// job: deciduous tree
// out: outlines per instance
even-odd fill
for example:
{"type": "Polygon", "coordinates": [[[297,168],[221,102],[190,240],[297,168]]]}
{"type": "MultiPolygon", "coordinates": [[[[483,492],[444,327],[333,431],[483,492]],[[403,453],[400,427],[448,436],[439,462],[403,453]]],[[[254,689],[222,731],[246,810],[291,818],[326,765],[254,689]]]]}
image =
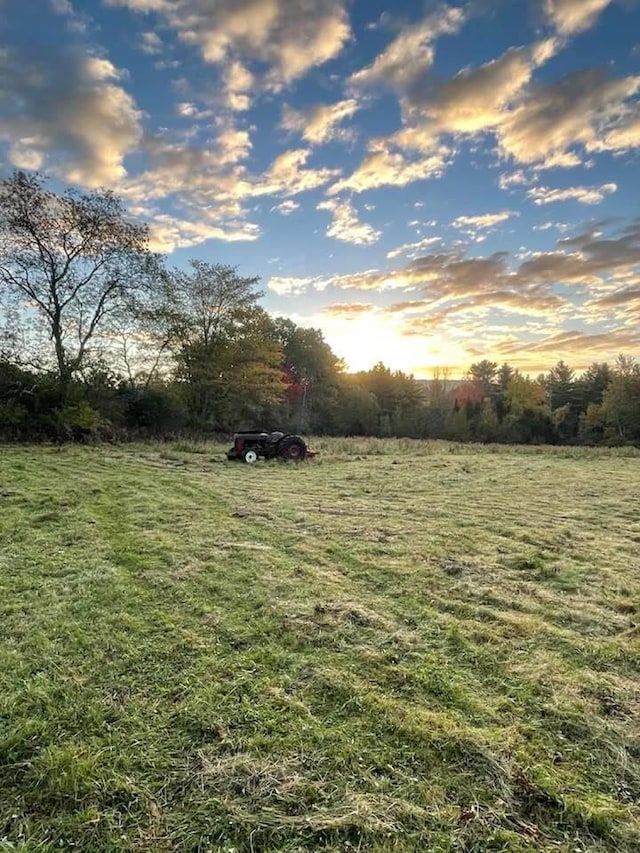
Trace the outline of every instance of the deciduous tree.
{"type": "Polygon", "coordinates": [[[233,428],[235,419],[242,417],[255,417],[260,408],[274,403],[280,396],[284,386],[281,374],[282,351],[273,334],[273,323],[266,313],[256,304],[262,293],[256,289],[258,277],[241,277],[235,267],[192,260],[190,272],[175,271],[166,275],[163,285],[163,302],[147,311],[148,315],[155,323],[158,342],[171,348],[177,365],[177,374],[182,382],[194,426],[201,428],[233,428]]]}
{"type": "Polygon", "coordinates": [[[42,176],[16,172],[8,179],[0,182],[0,286],[4,299],[18,311],[24,321],[33,315],[46,331],[50,347],[50,358],[56,369],[63,396],[74,374],[80,371],[93,341],[112,313],[120,309],[139,291],[151,287],[156,279],[157,259],[147,249],[147,227],[128,221],[120,199],[110,191],[102,190],[84,193],[70,188],[60,195],[48,189],[42,176]]]}
{"type": "Polygon", "coordinates": [[[313,328],[303,328],[286,318],[276,318],[273,322],[274,335],[283,352],[283,373],[287,388],[287,410],[282,416],[291,423],[292,428],[301,430],[325,428],[334,421],[340,374],[344,366],[324,339],[320,330],[313,328]]]}

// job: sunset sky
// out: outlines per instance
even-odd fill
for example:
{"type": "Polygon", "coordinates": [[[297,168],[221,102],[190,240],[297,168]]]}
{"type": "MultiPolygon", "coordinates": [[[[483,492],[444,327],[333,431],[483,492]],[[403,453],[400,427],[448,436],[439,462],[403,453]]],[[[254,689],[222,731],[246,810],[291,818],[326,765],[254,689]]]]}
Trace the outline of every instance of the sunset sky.
{"type": "Polygon", "coordinates": [[[124,197],[131,213],[150,224],[153,246],[180,267],[193,257],[237,265],[242,274],[261,276],[266,310],[318,328],[351,369],[364,369],[379,361],[426,378],[435,366],[449,366],[456,375],[481,358],[508,362],[534,374],[563,358],[578,370],[621,353],[640,356],[640,5],[632,0],[476,0],[465,3],[392,0],[0,0],[0,174],[7,175],[15,166],[52,174],[58,186],[111,187],[124,197]]]}

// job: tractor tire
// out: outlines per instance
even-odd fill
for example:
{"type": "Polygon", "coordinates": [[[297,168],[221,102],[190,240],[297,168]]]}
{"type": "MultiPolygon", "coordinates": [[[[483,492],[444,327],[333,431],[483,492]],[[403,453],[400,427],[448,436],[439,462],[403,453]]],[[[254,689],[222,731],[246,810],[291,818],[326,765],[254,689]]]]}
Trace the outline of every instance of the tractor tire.
{"type": "Polygon", "coordinates": [[[293,461],[298,462],[304,460],[306,455],[306,445],[304,441],[297,436],[286,436],[280,443],[278,450],[279,457],[286,461],[293,461]]]}
{"type": "Polygon", "coordinates": [[[249,448],[244,450],[242,454],[242,460],[247,464],[253,464],[258,461],[258,454],[254,448],[249,448]]]}

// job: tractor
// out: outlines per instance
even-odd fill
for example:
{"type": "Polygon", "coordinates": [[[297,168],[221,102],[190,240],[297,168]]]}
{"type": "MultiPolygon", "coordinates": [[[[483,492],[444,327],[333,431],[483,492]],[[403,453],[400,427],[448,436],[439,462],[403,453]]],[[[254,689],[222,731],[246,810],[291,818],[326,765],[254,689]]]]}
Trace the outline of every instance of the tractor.
{"type": "Polygon", "coordinates": [[[261,457],[268,459],[278,459],[297,462],[314,457],[315,453],[300,436],[293,434],[286,434],[280,431],[267,432],[263,431],[236,432],[233,436],[233,445],[227,453],[227,459],[232,460],[241,460],[248,464],[253,464],[261,457]]]}

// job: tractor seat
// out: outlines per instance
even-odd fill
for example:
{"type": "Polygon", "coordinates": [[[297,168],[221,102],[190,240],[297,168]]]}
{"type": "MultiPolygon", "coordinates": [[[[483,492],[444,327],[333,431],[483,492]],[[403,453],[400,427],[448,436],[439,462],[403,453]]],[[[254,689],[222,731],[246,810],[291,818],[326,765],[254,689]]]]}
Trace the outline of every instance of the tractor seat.
{"type": "Polygon", "coordinates": [[[270,444],[274,444],[280,441],[284,437],[284,433],[280,431],[274,431],[269,434],[267,441],[270,444]]]}

